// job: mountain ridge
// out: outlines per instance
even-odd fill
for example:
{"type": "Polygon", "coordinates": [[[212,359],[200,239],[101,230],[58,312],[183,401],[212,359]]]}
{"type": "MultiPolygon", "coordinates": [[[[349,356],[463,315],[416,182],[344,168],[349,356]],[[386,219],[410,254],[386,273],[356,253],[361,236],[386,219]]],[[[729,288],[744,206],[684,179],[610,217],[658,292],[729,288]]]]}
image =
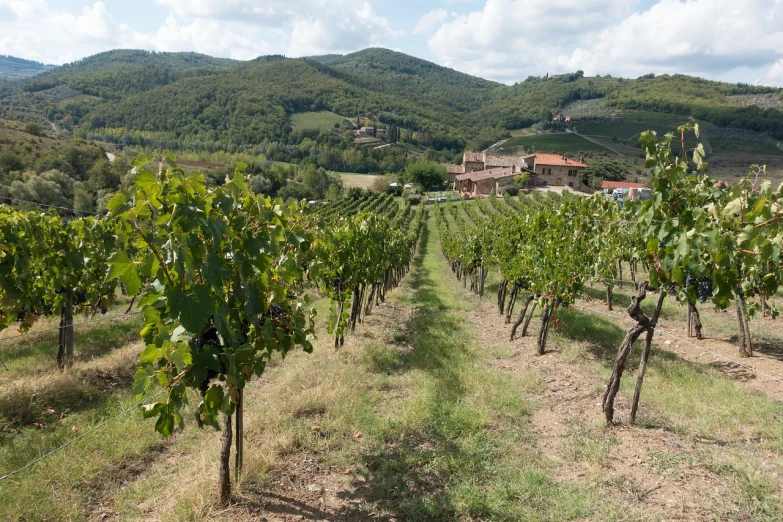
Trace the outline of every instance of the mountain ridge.
{"type": "Polygon", "coordinates": [[[0,117],[21,120],[34,116],[66,128],[78,125],[86,132],[150,135],[175,143],[187,142],[212,147],[250,145],[265,140],[298,143],[307,136],[291,128],[292,113],[327,110],[353,119],[359,116],[419,133],[430,147],[457,151],[484,135],[484,142],[513,129],[525,127],[552,117],[576,101],[603,99],[607,107],[623,110],[644,110],[676,115],[744,129],[783,139],[783,94],[783,89],[712,81],[683,75],[644,76],[637,79],[586,77],[579,71],[554,77],[532,77],[512,85],[501,84],[388,49],[368,48],[354,53],[293,58],[270,54],[246,61],[216,58],[196,53],[161,53],[123,49],[108,51],[26,78],[0,83],[0,117]],[[754,95],[767,97],[763,107],[753,102],[754,95]]]}

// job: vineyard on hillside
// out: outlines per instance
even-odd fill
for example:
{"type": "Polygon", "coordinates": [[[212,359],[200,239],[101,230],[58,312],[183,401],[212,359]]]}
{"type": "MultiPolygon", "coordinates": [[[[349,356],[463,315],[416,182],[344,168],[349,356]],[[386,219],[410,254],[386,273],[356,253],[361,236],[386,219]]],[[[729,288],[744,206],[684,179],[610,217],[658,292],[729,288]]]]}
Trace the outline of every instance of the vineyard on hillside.
{"type": "Polygon", "coordinates": [[[544,153],[557,153],[571,156],[589,152],[595,153],[602,152],[609,153],[608,149],[597,144],[593,143],[578,135],[572,134],[559,133],[557,134],[539,134],[515,137],[510,139],[503,144],[499,149],[501,153],[521,153],[522,148],[526,154],[532,151],[544,153]]]}
{"type": "Polygon", "coordinates": [[[627,311],[636,324],[630,328],[618,352],[612,376],[607,386],[603,406],[607,422],[614,419],[614,401],[633,343],[643,334],[647,334],[631,416],[634,420],[650,345],[666,294],[687,305],[690,332],[701,340],[702,328],[697,305],[709,301],[718,309],[735,309],[740,356],[751,356],[753,351],[748,319],[753,313],[778,314],[767,302],[778,290],[781,280],[780,250],[783,233],[783,185],[775,189],[765,177],[763,167],[754,167],[747,178],[729,188],[720,187],[712,177],[690,173],[691,165],[701,165],[704,152],[701,145],[688,149],[686,134],[694,130],[698,139],[698,126],[687,124],[659,139],[654,131],[646,131],[641,138],[653,176],[654,198],[643,203],[630,203],[624,208],[599,194],[588,197],[549,194],[516,201],[510,197],[477,201],[481,214],[473,206],[463,205],[468,220],[456,213],[453,205],[439,205],[437,215],[444,253],[458,280],[482,296],[488,271],[498,270],[503,277],[497,296],[498,307],[510,323],[518,297],[525,301],[509,335],[512,340],[521,325],[524,336],[537,304],[544,309],[538,331],[538,354],[544,354],[552,316],[557,309],[572,307],[592,281],[606,285],[607,303],[612,310],[612,288],[623,279],[623,264],[630,266],[630,280],[638,291],[627,311]],[[657,288],[657,305],[648,317],[640,306],[650,289],[657,288]],[[680,145],[681,156],[672,155],[672,143],[680,145]],[[640,265],[646,277],[636,281],[640,265]]]}

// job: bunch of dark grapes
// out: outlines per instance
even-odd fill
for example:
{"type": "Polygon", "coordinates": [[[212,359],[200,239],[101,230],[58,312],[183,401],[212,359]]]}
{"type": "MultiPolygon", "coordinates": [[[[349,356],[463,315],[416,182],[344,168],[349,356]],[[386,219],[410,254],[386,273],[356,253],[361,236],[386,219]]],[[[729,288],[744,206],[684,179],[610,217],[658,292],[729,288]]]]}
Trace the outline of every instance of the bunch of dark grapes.
{"type": "Polygon", "coordinates": [[[712,278],[704,277],[699,280],[697,290],[698,290],[699,300],[702,303],[704,303],[713,296],[713,283],[712,278]]]}
{"type": "Polygon", "coordinates": [[[273,319],[278,319],[282,318],[285,314],[286,310],[282,307],[272,304],[270,307],[269,313],[270,317],[275,318],[273,319]]]}
{"type": "Polygon", "coordinates": [[[274,304],[272,304],[267,312],[259,317],[259,326],[264,326],[267,317],[271,318],[274,324],[282,328],[285,333],[291,333],[291,327],[285,321],[288,313],[285,308],[274,304]]]}
{"type": "Polygon", "coordinates": [[[696,282],[695,278],[691,275],[689,273],[686,277],[686,284],[685,282],[686,289],[688,289],[696,283],[696,282]]]}
{"type": "Polygon", "coordinates": [[[343,281],[342,278],[338,277],[333,280],[333,288],[335,293],[340,293],[342,290],[342,285],[343,281]]]}
{"type": "MultiPolygon", "coordinates": [[[[219,350],[221,346],[220,341],[218,337],[216,328],[212,327],[207,330],[199,337],[193,337],[191,340],[191,345],[196,351],[200,352],[207,347],[210,346],[214,347],[219,350]]],[[[209,369],[205,378],[199,386],[203,398],[209,388],[211,380],[221,373],[214,370],[209,369]]],[[[221,368],[224,373],[226,370],[221,359],[221,368]]]]}
{"type": "Polygon", "coordinates": [[[669,281],[668,284],[668,291],[669,295],[677,295],[677,291],[675,283],[673,281],[669,281]]]}

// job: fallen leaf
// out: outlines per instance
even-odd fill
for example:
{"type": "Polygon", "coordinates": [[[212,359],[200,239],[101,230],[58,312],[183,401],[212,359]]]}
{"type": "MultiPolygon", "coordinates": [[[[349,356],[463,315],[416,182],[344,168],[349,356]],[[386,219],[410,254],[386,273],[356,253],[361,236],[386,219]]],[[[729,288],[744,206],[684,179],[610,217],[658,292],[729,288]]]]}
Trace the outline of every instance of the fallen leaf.
{"type": "Polygon", "coordinates": [[[358,431],[354,431],[353,436],[354,439],[358,439],[363,437],[363,433],[362,432],[357,430],[358,431]]]}

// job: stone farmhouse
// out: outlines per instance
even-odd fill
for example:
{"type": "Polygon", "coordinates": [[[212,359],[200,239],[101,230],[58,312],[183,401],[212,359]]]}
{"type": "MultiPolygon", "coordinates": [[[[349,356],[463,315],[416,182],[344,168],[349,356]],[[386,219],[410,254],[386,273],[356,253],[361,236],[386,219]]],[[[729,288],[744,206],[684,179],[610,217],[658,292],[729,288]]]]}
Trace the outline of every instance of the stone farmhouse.
{"type": "Polygon", "coordinates": [[[501,156],[484,153],[464,152],[462,165],[447,165],[449,183],[454,183],[457,191],[468,197],[481,197],[493,194],[502,194],[506,188],[512,186],[514,177],[524,171],[530,174],[529,186],[566,186],[577,190],[581,189],[581,173],[587,164],[556,154],[533,154],[522,156],[501,156]]]}
{"type": "Polygon", "coordinates": [[[375,137],[380,139],[384,137],[386,130],[381,128],[376,128],[364,126],[354,132],[359,136],[375,137]]]}

